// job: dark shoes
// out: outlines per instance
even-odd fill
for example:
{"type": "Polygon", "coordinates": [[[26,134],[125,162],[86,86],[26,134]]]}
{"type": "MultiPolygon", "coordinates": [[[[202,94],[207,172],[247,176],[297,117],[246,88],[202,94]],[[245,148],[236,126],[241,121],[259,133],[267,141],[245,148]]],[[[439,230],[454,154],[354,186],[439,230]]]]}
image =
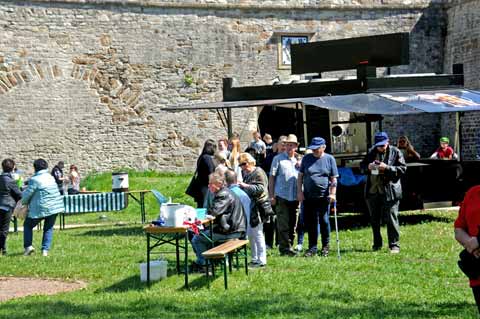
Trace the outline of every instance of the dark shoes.
{"type": "MultiPolygon", "coordinates": [[[[305,254],[304,253],[304,257],[313,257],[318,255],[318,252],[316,248],[312,248],[312,249],[307,250],[305,254]]],[[[323,247],[322,248],[320,252],[320,256],[324,257],[328,257],[329,253],[329,247],[328,245],[323,247]]]]}
{"type": "Polygon", "coordinates": [[[298,254],[294,251],[292,250],[285,250],[287,251],[280,252],[280,256],[283,256],[294,257],[298,254]]]}
{"type": "Polygon", "coordinates": [[[382,248],[382,246],[373,245],[372,247],[372,251],[380,251],[382,248]]]}
{"type": "Polygon", "coordinates": [[[202,265],[195,263],[197,262],[192,262],[191,266],[190,267],[190,272],[193,273],[202,273],[202,274],[206,273],[206,267],[202,265]]]}
{"type": "Polygon", "coordinates": [[[266,264],[259,262],[250,262],[249,264],[249,268],[262,268],[266,267],[266,264]]]}
{"type": "Polygon", "coordinates": [[[304,257],[313,257],[317,256],[317,250],[315,249],[310,249],[306,251],[304,255],[304,257]]]}
{"type": "Polygon", "coordinates": [[[329,247],[328,245],[323,247],[322,248],[321,253],[320,253],[322,257],[328,257],[329,253],[329,247]]]}

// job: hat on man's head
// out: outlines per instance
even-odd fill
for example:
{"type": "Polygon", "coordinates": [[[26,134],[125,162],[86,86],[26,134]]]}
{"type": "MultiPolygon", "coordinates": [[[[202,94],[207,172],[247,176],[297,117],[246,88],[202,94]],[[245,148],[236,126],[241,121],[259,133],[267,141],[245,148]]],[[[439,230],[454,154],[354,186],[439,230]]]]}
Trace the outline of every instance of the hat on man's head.
{"type": "Polygon", "coordinates": [[[308,147],[308,149],[314,150],[326,145],[326,140],[321,137],[314,137],[311,142],[311,143],[308,147]]]}
{"type": "Polygon", "coordinates": [[[289,134],[285,140],[282,142],[287,143],[294,143],[298,145],[299,144],[297,139],[296,135],[292,134],[289,134]]]}
{"type": "Polygon", "coordinates": [[[441,143],[449,143],[449,138],[447,137],[441,137],[440,140],[441,143]]]}
{"type": "Polygon", "coordinates": [[[377,132],[374,137],[374,145],[375,147],[384,146],[388,143],[389,139],[389,138],[386,132],[377,132]]]}

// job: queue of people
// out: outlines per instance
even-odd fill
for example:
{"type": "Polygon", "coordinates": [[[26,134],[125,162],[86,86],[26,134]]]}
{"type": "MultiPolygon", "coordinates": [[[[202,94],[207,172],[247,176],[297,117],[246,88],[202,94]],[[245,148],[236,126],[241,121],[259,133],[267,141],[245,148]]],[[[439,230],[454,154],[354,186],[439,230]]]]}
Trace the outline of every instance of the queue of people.
{"type": "MultiPolygon", "coordinates": [[[[213,140],[207,140],[199,158],[196,171],[189,188],[196,184],[207,188],[204,194],[198,187],[197,194],[202,194],[203,201],[196,199],[198,207],[204,207],[210,215],[217,217],[218,223],[223,219],[218,217],[223,215],[225,207],[220,207],[218,195],[218,189],[229,188],[240,200],[237,204],[242,206],[246,222],[244,235],[234,235],[248,237],[252,251],[251,267],[265,267],[267,263],[267,249],[273,249],[277,244],[281,255],[295,256],[299,253],[294,248],[294,241],[297,224],[299,203],[305,204],[305,227],[309,234],[309,248],[304,255],[308,257],[317,254],[317,239],[320,233],[322,237],[321,256],[328,256],[330,231],[328,203],[335,200],[337,170],[335,160],[331,155],[325,153],[326,143],[324,138],[314,138],[309,148],[312,153],[304,158],[307,160],[303,162],[297,150],[299,144],[296,135],[281,136],[276,143],[272,143],[271,136],[266,136],[266,143],[259,140],[259,132],[252,133],[254,139],[244,153],[239,153],[240,146],[238,137],[233,137],[227,149],[230,153],[229,159],[225,157],[224,139],[220,139],[216,145],[213,140]],[[265,164],[270,157],[269,170],[264,171],[265,164]],[[208,177],[209,183],[198,183],[200,176],[203,181],[208,177]],[[271,145],[268,151],[263,145],[271,145]],[[260,155],[262,163],[256,162],[260,155]],[[204,149],[209,149],[208,154],[204,149]],[[319,208],[318,203],[322,204],[319,208]]],[[[194,270],[202,267],[204,263],[200,255],[206,248],[201,237],[194,236],[192,243],[198,256],[194,270]]],[[[223,225],[223,235],[227,234],[223,225]]],[[[187,193],[195,193],[189,189],[187,193]]]]}

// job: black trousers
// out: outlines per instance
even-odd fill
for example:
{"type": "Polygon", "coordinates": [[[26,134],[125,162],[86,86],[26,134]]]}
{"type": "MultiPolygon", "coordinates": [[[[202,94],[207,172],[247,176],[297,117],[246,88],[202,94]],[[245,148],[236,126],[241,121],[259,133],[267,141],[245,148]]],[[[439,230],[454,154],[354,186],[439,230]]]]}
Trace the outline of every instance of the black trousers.
{"type": "Polygon", "coordinates": [[[480,312],[480,286],[474,286],[476,287],[472,287],[473,294],[478,308],[479,314],[480,312]]]}
{"type": "Polygon", "coordinates": [[[6,242],[9,230],[10,221],[12,216],[12,211],[10,211],[0,210],[0,253],[2,253],[6,252],[6,242]]]}
{"type": "Polygon", "coordinates": [[[276,241],[278,238],[276,226],[276,216],[271,216],[269,220],[265,221],[263,225],[263,229],[265,237],[265,242],[266,244],[269,248],[273,248],[275,244],[274,241],[274,237],[276,241]]]}

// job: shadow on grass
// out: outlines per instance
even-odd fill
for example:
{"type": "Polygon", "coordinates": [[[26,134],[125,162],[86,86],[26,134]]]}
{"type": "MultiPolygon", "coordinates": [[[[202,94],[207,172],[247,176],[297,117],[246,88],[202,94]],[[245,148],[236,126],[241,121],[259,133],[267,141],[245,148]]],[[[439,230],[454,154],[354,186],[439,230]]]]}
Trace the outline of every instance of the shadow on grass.
{"type": "Polygon", "coordinates": [[[413,225],[426,223],[431,222],[452,223],[452,220],[446,217],[433,216],[425,213],[421,213],[423,214],[408,215],[400,216],[400,223],[402,224],[409,225],[413,225]]]}
{"type": "Polygon", "coordinates": [[[98,293],[115,293],[131,291],[140,291],[144,290],[148,288],[148,286],[146,282],[141,282],[139,277],[140,276],[136,275],[124,279],[108,287],[96,290],[95,292],[98,293]]]}
{"type": "MultiPolygon", "coordinates": [[[[342,215],[338,216],[338,224],[339,230],[350,230],[363,228],[370,227],[370,223],[369,216],[365,214],[352,214],[350,215],[342,215]]],[[[432,222],[452,223],[451,219],[444,217],[435,216],[425,213],[416,214],[410,215],[403,215],[400,212],[399,221],[401,225],[414,225],[432,222]]],[[[331,215],[330,222],[333,228],[334,223],[334,219],[331,215]]]]}
{"type": "Polygon", "coordinates": [[[2,305],[2,312],[8,313],[8,319],[43,318],[74,318],[83,317],[110,318],[113,314],[117,318],[144,318],[148,317],[157,318],[198,318],[204,312],[205,317],[226,318],[265,318],[269,317],[296,318],[386,318],[404,318],[475,317],[476,309],[473,304],[461,300],[457,302],[399,302],[380,297],[374,298],[355,296],[347,291],[323,291],[309,294],[308,300],[298,298],[297,292],[285,293],[270,293],[262,295],[252,294],[242,291],[243,298],[239,298],[238,292],[232,291],[228,293],[218,292],[216,288],[211,294],[209,298],[203,298],[197,295],[198,291],[186,291],[181,293],[186,295],[180,301],[176,295],[170,296],[166,294],[142,294],[141,299],[117,297],[119,299],[109,298],[107,303],[103,300],[96,300],[94,296],[84,297],[80,302],[66,301],[55,301],[38,298],[32,299],[25,299],[20,302],[10,302],[2,305]]]}
{"type": "Polygon", "coordinates": [[[97,237],[106,236],[114,236],[112,235],[121,236],[142,236],[145,234],[141,226],[133,226],[129,227],[121,226],[113,228],[89,230],[78,234],[75,236],[93,236],[97,237]]]}
{"type": "MultiPolygon", "coordinates": [[[[147,283],[141,281],[139,275],[135,275],[124,279],[112,285],[105,288],[101,288],[95,291],[97,293],[118,293],[132,291],[142,291],[149,288],[147,283]]],[[[207,286],[206,276],[203,275],[197,276],[199,274],[189,274],[189,289],[199,289],[207,286]],[[191,279],[195,277],[195,279],[191,279]]],[[[178,274],[175,267],[169,267],[167,273],[167,278],[176,276],[181,277],[182,281],[181,286],[178,287],[178,290],[185,290],[183,278],[184,278],[184,271],[178,274]]],[[[158,284],[161,284],[163,280],[159,280],[155,281],[151,280],[150,287],[153,287],[158,284]]]]}

